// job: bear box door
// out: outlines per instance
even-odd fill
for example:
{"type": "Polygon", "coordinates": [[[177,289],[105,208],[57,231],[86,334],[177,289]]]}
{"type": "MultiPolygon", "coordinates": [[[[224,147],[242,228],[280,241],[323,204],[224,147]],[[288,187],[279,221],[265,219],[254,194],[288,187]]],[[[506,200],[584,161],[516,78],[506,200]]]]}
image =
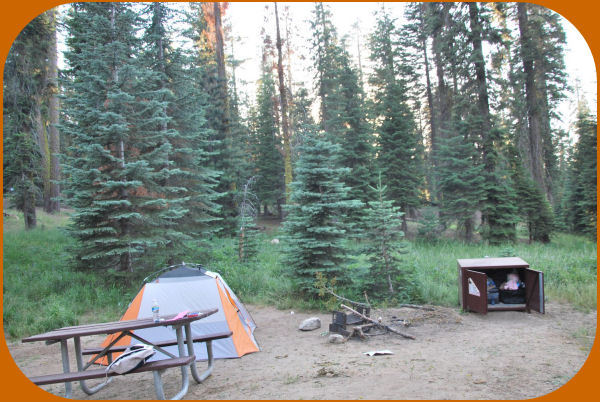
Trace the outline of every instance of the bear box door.
{"type": "Polygon", "coordinates": [[[465,301],[464,306],[466,311],[472,311],[483,314],[486,314],[488,310],[487,295],[487,274],[466,269],[464,271],[463,286],[465,290],[464,295],[465,301]]]}
{"type": "Polygon", "coordinates": [[[530,312],[532,309],[541,313],[545,313],[544,292],[544,283],[543,272],[530,269],[525,269],[525,279],[526,305],[527,312],[530,312]]]}

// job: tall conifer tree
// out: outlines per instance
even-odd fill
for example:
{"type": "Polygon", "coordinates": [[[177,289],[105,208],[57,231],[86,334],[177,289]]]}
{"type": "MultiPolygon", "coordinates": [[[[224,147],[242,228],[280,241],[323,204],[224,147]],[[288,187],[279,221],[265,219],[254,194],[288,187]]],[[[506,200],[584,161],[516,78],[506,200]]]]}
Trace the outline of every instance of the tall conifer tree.
{"type": "MultiPolygon", "coordinates": [[[[336,30],[331,21],[331,14],[328,8],[321,3],[315,3],[311,25],[313,32],[312,44],[314,67],[316,74],[316,83],[320,105],[320,126],[330,137],[330,142],[340,145],[339,163],[343,166],[350,169],[344,179],[345,183],[350,187],[350,198],[367,202],[369,195],[368,185],[372,183],[371,162],[373,155],[371,132],[366,120],[363,92],[356,69],[352,67],[349,56],[344,43],[339,41],[336,30]]],[[[353,211],[351,221],[361,222],[361,211],[353,211]]]]}
{"type": "Polygon", "coordinates": [[[110,268],[120,271],[133,271],[135,257],[164,245],[166,241],[162,234],[162,216],[166,203],[160,182],[164,175],[160,169],[165,166],[169,149],[160,128],[165,117],[163,104],[145,92],[139,84],[149,77],[148,72],[140,63],[140,42],[134,33],[141,23],[128,4],[121,3],[79,3],[72,6],[67,21],[69,32],[65,56],[68,64],[66,90],[69,94],[64,101],[67,117],[62,129],[71,143],[65,162],[65,171],[68,175],[65,192],[70,197],[69,203],[75,209],[71,229],[78,242],[74,253],[77,266],[91,269],[110,268]]]}
{"type": "Polygon", "coordinates": [[[387,195],[403,212],[402,230],[407,231],[406,217],[409,207],[416,207],[420,201],[419,197],[422,183],[420,145],[413,114],[408,104],[408,96],[406,66],[399,41],[400,35],[389,12],[382,8],[377,17],[377,25],[370,39],[371,60],[373,64],[373,74],[368,81],[374,89],[374,97],[373,118],[376,122],[377,164],[387,188],[387,195]]]}
{"type": "Polygon", "coordinates": [[[243,182],[244,178],[240,177],[239,160],[241,152],[239,147],[242,143],[239,138],[232,138],[236,134],[240,133],[232,123],[232,104],[228,88],[228,78],[226,73],[223,24],[222,19],[229,3],[212,2],[208,3],[192,4],[192,9],[195,14],[193,22],[195,33],[195,43],[198,54],[198,65],[203,75],[201,81],[204,91],[209,95],[205,100],[205,116],[210,133],[210,154],[211,168],[220,172],[218,185],[216,189],[221,195],[218,201],[221,231],[223,235],[235,233],[238,210],[235,201],[239,182],[243,182]]]}
{"type": "Polygon", "coordinates": [[[41,157],[39,143],[42,134],[41,113],[42,106],[41,101],[45,90],[47,65],[45,59],[47,52],[51,31],[46,14],[42,14],[26,26],[20,33],[12,45],[5,64],[3,80],[3,145],[4,149],[3,172],[3,191],[5,197],[10,197],[14,205],[24,213],[25,228],[30,229],[36,227],[37,221],[35,206],[41,197],[43,185],[41,178],[45,167],[41,165],[41,157]]]}
{"type": "Polygon", "coordinates": [[[369,268],[368,284],[371,296],[380,299],[382,294],[387,294],[390,298],[393,297],[397,300],[410,301],[414,299],[415,293],[410,274],[402,265],[401,255],[406,253],[406,244],[402,242],[405,234],[401,228],[402,224],[401,211],[386,196],[387,186],[382,183],[382,177],[380,174],[377,186],[372,189],[376,195],[375,200],[369,202],[366,216],[368,239],[366,250],[368,256],[369,268]]]}
{"type": "Polygon", "coordinates": [[[465,240],[472,241],[474,231],[474,214],[485,195],[483,187],[484,181],[482,165],[478,163],[478,156],[471,142],[465,139],[465,135],[460,133],[452,137],[440,140],[439,154],[438,158],[439,164],[437,172],[439,187],[441,194],[441,218],[443,222],[448,223],[454,220],[458,223],[458,227],[462,230],[465,240]]]}
{"type": "Polygon", "coordinates": [[[314,286],[317,273],[321,273],[326,280],[335,280],[341,284],[347,283],[348,279],[344,266],[347,256],[347,250],[344,242],[348,229],[345,224],[347,212],[363,206],[359,200],[348,200],[348,189],[341,180],[342,175],[347,174],[348,168],[340,168],[337,160],[340,146],[329,143],[325,134],[319,134],[313,129],[306,132],[302,144],[299,148],[300,157],[294,168],[295,180],[292,184],[291,204],[287,206],[288,214],[284,225],[287,246],[285,252],[285,259],[299,291],[308,295],[315,295],[317,291],[314,286]]]}
{"type": "Polygon", "coordinates": [[[578,137],[579,137],[574,149],[569,178],[566,207],[567,215],[567,221],[571,229],[576,232],[596,236],[597,226],[597,122],[585,105],[580,105],[576,126],[578,137]]]}
{"type": "Polygon", "coordinates": [[[148,108],[148,112],[155,113],[144,117],[145,137],[154,133],[165,148],[165,155],[155,167],[160,174],[155,192],[168,203],[160,207],[157,215],[166,245],[160,252],[167,264],[171,264],[185,252],[188,239],[201,240],[210,233],[219,207],[214,201],[219,198],[214,189],[219,174],[208,167],[207,140],[210,132],[206,126],[202,102],[206,97],[199,82],[200,78],[192,52],[173,48],[170,42],[170,30],[175,12],[163,3],[152,3],[145,12],[148,17],[144,38],[144,51],[140,57],[149,70],[145,79],[140,82],[140,92],[145,92],[145,98],[155,103],[156,107],[148,108]]]}
{"type": "Polygon", "coordinates": [[[276,96],[275,85],[271,72],[264,65],[257,95],[257,107],[254,138],[256,153],[254,159],[255,169],[257,180],[255,187],[255,191],[260,201],[263,205],[265,214],[268,214],[268,206],[281,202],[284,198],[284,168],[282,154],[278,151],[281,147],[281,141],[279,135],[279,125],[276,119],[274,100],[276,96]]]}

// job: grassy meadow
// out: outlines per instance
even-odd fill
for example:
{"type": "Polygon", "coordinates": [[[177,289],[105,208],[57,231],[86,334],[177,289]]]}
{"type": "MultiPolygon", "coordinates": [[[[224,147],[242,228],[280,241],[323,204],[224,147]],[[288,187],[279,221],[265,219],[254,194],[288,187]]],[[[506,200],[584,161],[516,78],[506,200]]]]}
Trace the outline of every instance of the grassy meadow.
{"type": "MultiPolygon", "coordinates": [[[[3,321],[6,336],[17,339],[29,335],[63,326],[118,319],[142,285],[142,278],[161,267],[157,266],[128,278],[100,271],[83,272],[70,269],[68,249],[72,242],[65,230],[68,214],[53,216],[38,213],[38,229],[25,231],[18,213],[10,210],[11,216],[3,219],[3,321]]],[[[501,246],[490,246],[483,243],[469,244],[453,240],[443,240],[433,243],[415,241],[410,243],[403,262],[414,272],[414,281],[423,303],[458,307],[456,259],[485,257],[518,256],[530,263],[531,267],[544,272],[546,300],[569,303],[582,310],[595,310],[597,303],[597,268],[596,243],[589,239],[572,235],[556,233],[549,244],[527,244],[523,242],[501,246]]],[[[258,236],[258,255],[250,262],[242,264],[237,261],[237,243],[235,239],[218,239],[211,242],[210,247],[194,248],[184,261],[203,264],[206,268],[220,273],[243,301],[249,303],[274,305],[279,308],[322,308],[325,304],[299,298],[294,295],[292,283],[281,260],[282,244],[271,244],[270,239],[280,236],[276,226],[258,236]]]]}

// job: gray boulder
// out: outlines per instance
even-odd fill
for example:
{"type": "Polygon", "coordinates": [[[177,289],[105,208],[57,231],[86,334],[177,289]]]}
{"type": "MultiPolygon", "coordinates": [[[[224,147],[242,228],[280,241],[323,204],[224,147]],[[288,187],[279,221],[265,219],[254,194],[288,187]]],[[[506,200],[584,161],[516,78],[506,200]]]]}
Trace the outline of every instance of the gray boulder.
{"type": "Polygon", "coordinates": [[[340,344],[346,342],[346,338],[343,336],[339,334],[331,334],[328,339],[329,343],[338,344],[340,344]]]}
{"type": "Polygon", "coordinates": [[[321,322],[320,318],[316,317],[312,317],[305,320],[300,324],[299,329],[299,330],[304,331],[309,331],[317,329],[321,327],[321,322]]]}

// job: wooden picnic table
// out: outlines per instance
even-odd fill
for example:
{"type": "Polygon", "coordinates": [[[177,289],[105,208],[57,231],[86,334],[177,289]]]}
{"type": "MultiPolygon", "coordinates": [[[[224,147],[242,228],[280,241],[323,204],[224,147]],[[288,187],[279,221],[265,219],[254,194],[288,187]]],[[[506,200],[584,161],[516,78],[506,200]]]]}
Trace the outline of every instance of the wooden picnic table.
{"type": "Polygon", "coordinates": [[[212,372],[212,351],[209,340],[207,344],[209,355],[209,369],[201,375],[198,374],[195,364],[192,333],[190,324],[215,313],[219,310],[216,308],[197,312],[177,319],[175,315],[165,316],[163,320],[156,322],[151,318],[81,325],[61,328],[22,339],[22,342],[29,342],[44,341],[48,344],[61,343],[63,374],[43,376],[32,379],[37,385],[60,382],[64,382],[66,397],[70,399],[72,390],[71,381],[79,381],[82,389],[86,394],[91,395],[97,392],[109,383],[107,381],[90,388],[84,381],[94,378],[101,378],[105,374],[103,369],[88,370],[90,366],[105,356],[110,356],[114,350],[114,346],[122,337],[129,336],[143,343],[154,346],[156,350],[170,357],[169,359],[161,360],[147,364],[134,372],[153,371],[154,377],[155,389],[158,399],[165,399],[160,373],[166,368],[180,366],[182,377],[181,390],[171,399],[181,399],[187,392],[189,381],[187,367],[191,369],[192,375],[197,382],[202,382],[212,372]],[[177,339],[172,342],[178,346],[178,357],[163,349],[167,342],[153,342],[142,338],[134,333],[135,330],[159,326],[172,326],[175,330],[177,339]],[[99,351],[90,361],[84,364],[80,338],[98,334],[116,335],[110,343],[99,351]],[[67,343],[68,339],[73,339],[77,367],[77,371],[71,371],[67,343]],[[187,353],[184,345],[187,344],[187,353]]]}

